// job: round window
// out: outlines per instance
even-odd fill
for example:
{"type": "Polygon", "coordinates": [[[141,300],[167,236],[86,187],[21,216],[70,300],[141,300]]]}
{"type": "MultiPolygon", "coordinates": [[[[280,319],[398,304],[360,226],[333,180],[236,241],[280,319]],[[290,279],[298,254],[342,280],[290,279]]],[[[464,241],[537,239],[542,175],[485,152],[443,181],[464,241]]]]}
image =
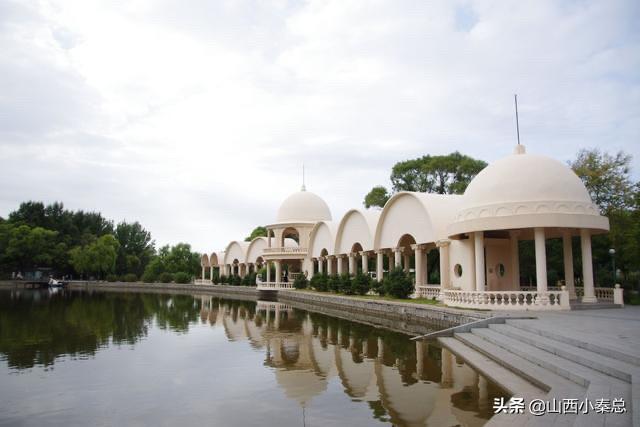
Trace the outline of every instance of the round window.
{"type": "Polygon", "coordinates": [[[497,273],[499,277],[504,277],[505,273],[505,266],[501,263],[499,263],[496,267],[496,273],[497,273]]]}
{"type": "Polygon", "coordinates": [[[456,264],[454,267],[454,273],[457,278],[461,277],[463,272],[462,268],[460,264],[456,264]]]}

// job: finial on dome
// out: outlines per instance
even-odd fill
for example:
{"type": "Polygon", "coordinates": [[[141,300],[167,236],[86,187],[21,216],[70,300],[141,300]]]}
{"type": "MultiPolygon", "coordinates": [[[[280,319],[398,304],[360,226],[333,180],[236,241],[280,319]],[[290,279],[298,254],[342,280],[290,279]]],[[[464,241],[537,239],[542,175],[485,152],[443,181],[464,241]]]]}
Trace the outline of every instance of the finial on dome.
{"type": "Polygon", "coordinates": [[[301,191],[306,191],[305,180],[305,173],[304,162],[302,165],[302,184],[301,191]]]}
{"type": "Polygon", "coordinates": [[[525,146],[520,144],[519,144],[515,146],[514,150],[514,154],[525,154],[526,152],[525,146]]]}

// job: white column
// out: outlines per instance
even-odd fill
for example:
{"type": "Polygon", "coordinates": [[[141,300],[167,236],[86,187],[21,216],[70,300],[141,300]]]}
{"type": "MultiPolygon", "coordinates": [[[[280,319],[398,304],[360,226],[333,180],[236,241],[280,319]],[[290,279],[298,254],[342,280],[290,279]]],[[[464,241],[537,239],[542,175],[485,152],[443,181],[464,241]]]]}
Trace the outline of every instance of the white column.
{"type": "Polygon", "coordinates": [[[343,271],[343,262],[342,255],[337,255],[336,259],[337,265],[337,273],[338,275],[342,275],[343,271]]]}
{"type": "Polygon", "coordinates": [[[270,262],[268,261],[265,262],[266,268],[266,282],[271,282],[271,275],[270,262]]]}
{"type": "Polygon", "coordinates": [[[564,276],[566,289],[568,290],[571,301],[577,298],[575,291],[574,274],[573,262],[572,243],[572,239],[571,234],[569,230],[563,230],[563,237],[562,235],[563,243],[564,276]]]}
{"type": "Polygon", "coordinates": [[[415,256],[415,283],[416,287],[424,284],[423,281],[423,251],[422,247],[419,245],[413,245],[415,256]]]}
{"type": "Polygon", "coordinates": [[[363,274],[367,275],[368,273],[368,257],[367,252],[363,251],[364,252],[360,252],[361,258],[361,265],[363,274]]]}
{"type": "Polygon", "coordinates": [[[206,267],[202,266],[202,280],[206,279],[205,278],[205,268],[206,267]]]}
{"type": "Polygon", "coordinates": [[[485,291],[485,270],[484,247],[484,235],[482,231],[474,232],[475,271],[476,287],[476,291],[485,291]]]}
{"type": "Polygon", "coordinates": [[[422,278],[422,282],[425,286],[429,284],[428,261],[428,254],[430,249],[429,248],[425,248],[423,252],[423,264],[422,262],[423,267],[422,278]]]}
{"type": "Polygon", "coordinates": [[[324,257],[319,257],[318,260],[318,270],[319,274],[323,274],[324,270],[324,257]]]}
{"type": "Polygon", "coordinates": [[[510,241],[511,263],[511,267],[513,283],[513,290],[520,290],[520,280],[519,257],[519,246],[518,239],[519,231],[510,231],[510,241]]]}
{"type": "Polygon", "coordinates": [[[274,260],[275,266],[275,276],[276,276],[274,281],[279,284],[282,280],[282,275],[281,262],[280,260],[276,260],[275,262],[274,260]]]}
{"type": "Polygon", "coordinates": [[[214,268],[212,264],[210,267],[210,281],[214,282],[213,281],[214,274],[214,268]]]}
{"type": "Polygon", "coordinates": [[[393,249],[394,253],[394,266],[397,267],[401,267],[402,261],[402,248],[398,247],[397,247],[393,249]]]}
{"type": "Polygon", "coordinates": [[[353,276],[356,272],[356,264],[355,253],[349,253],[348,257],[348,262],[349,274],[353,276]]]}
{"type": "Polygon", "coordinates": [[[597,302],[595,295],[592,260],[591,235],[589,230],[585,229],[580,229],[581,241],[582,264],[583,272],[583,277],[584,295],[581,302],[588,303],[592,303],[597,302]]]}
{"type": "Polygon", "coordinates": [[[327,273],[329,276],[333,275],[333,256],[328,256],[327,259],[327,273]]]}
{"type": "Polygon", "coordinates": [[[376,252],[376,280],[380,283],[383,279],[383,275],[384,251],[380,250],[376,252]]]}
{"type": "Polygon", "coordinates": [[[539,301],[544,304],[548,300],[547,289],[547,274],[546,259],[545,236],[545,229],[537,226],[534,230],[535,249],[536,271],[536,278],[538,297],[539,301]]]}
{"type": "Polygon", "coordinates": [[[451,289],[450,271],[449,250],[450,240],[442,240],[437,243],[439,250],[439,261],[440,279],[440,283],[441,291],[445,289],[451,289]]]}
{"type": "Polygon", "coordinates": [[[410,269],[410,254],[404,254],[403,258],[405,259],[403,260],[404,266],[404,271],[407,273],[409,273],[410,269]]]}

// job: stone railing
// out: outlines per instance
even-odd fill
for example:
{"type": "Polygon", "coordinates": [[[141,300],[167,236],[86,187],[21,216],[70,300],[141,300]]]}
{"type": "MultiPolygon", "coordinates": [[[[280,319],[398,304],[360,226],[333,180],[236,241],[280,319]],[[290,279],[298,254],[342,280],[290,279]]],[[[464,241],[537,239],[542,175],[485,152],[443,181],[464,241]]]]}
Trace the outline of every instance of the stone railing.
{"type": "MultiPolygon", "coordinates": [[[[595,295],[598,301],[611,302],[617,304],[623,305],[623,290],[618,283],[617,285],[616,283],[615,288],[601,287],[595,287],[594,289],[595,295]]],[[[584,294],[584,289],[581,285],[580,287],[575,287],[576,297],[581,298],[584,294]]],[[[520,286],[521,291],[536,291],[536,286],[520,286]]],[[[557,291],[561,290],[560,287],[552,286],[548,287],[548,291],[557,291]]]]}
{"type": "Polygon", "coordinates": [[[305,254],[308,252],[308,248],[296,247],[272,247],[270,248],[264,248],[263,251],[264,254],[275,254],[279,253],[290,254],[305,254]]]}
{"type": "Polygon", "coordinates": [[[440,285],[416,285],[416,296],[419,298],[439,298],[440,292],[440,285]]]}
{"type": "Polygon", "coordinates": [[[293,289],[293,283],[289,282],[260,282],[257,286],[258,289],[293,289]]]}
{"type": "Polygon", "coordinates": [[[212,284],[211,280],[209,279],[195,279],[194,284],[199,285],[205,285],[212,284]]]}
{"type": "Polygon", "coordinates": [[[556,310],[570,310],[568,291],[564,290],[556,291],[549,291],[541,295],[536,291],[478,291],[444,290],[444,303],[448,306],[455,307],[494,310],[539,310],[543,311],[556,310]]]}

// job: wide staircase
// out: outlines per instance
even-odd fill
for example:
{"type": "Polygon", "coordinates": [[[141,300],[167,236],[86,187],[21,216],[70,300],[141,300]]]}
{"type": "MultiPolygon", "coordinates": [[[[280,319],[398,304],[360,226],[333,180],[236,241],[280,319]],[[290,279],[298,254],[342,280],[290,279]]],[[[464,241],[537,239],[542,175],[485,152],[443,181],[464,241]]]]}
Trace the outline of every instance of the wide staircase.
{"type": "MultiPolygon", "coordinates": [[[[470,332],[454,333],[453,337],[440,337],[440,342],[483,374],[504,388],[514,397],[524,398],[526,404],[524,414],[495,414],[487,425],[494,426],[510,425],[549,426],[640,426],[640,354],[632,354],[610,346],[590,342],[584,337],[566,336],[537,323],[537,319],[507,319],[505,323],[491,324],[486,327],[473,328],[470,332]],[[562,402],[567,399],[576,399],[579,404],[578,413],[547,413],[537,417],[528,412],[529,402],[534,399],[562,402]],[[623,398],[625,407],[625,413],[613,413],[606,403],[623,398]]],[[[573,412],[572,405],[568,412],[573,412]]]]}

